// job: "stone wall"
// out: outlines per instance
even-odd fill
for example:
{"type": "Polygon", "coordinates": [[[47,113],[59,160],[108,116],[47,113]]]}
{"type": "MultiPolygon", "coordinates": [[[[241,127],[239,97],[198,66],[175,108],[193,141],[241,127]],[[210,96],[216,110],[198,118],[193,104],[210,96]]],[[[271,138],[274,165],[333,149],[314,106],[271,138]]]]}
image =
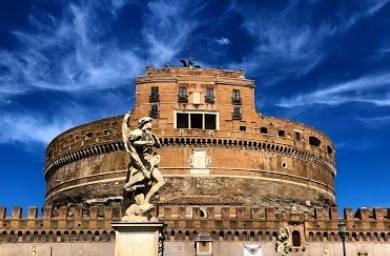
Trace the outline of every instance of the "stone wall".
{"type": "MultiPolygon", "coordinates": [[[[318,242],[323,241],[339,241],[338,224],[342,221],[346,223],[348,233],[347,240],[351,242],[358,241],[388,241],[390,234],[390,210],[379,208],[372,209],[362,208],[353,213],[351,209],[345,209],[343,219],[339,218],[337,208],[326,209],[318,208],[301,213],[293,211],[287,212],[274,208],[230,206],[220,205],[222,206],[161,206],[154,210],[154,214],[168,225],[166,235],[168,240],[178,241],[193,240],[201,230],[208,231],[214,240],[271,240],[275,238],[279,227],[289,226],[291,232],[296,229],[301,233],[302,241],[318,242]]],[[[113,233],[110,222],[120,220],[121,214],[121,207],[91,207],[87,208],[75,207],[67,207],[53,208],[48,206],[42,209],[42,216],[38,218],[38,209],[33,207],[28,209],[27,217],[22,217],[22,209],[17,207],[12,210],[11,216],[6,216],[6,208],[0,208],[0,233],[2,242],[28,242],[37,240],[45,242],[98,241],[104,240],[111,241],[113,233]]]]}
{"type": "MultiPolygon", "coordinates": [[[[167,224],[166,234],[166,255],[194,255],[194,241],[199,233],[205,231],[209,233],[213,240],[214,255],[241,255],[244,244],[260,244],[265,255],[275,255],[274,249],[278,231],[280,227],[289,227],[290,233],[297,231],[300,237],[300,246],[292,246],[292,241],[290,236],[290,255],[341,255],[341,240],[338,233],[338,225],[342,220],[347,226],[347,234],[346,239],[348,255],[355,255],[359,252],[371,255],[387,255],[390,251],[390,209],[371,209],[363,208],[354,212],[350,209],[345,209],[343,218],[339,219],[337,208],[324,209],[320,208],[305,213],[283,212],[274,208],[256,208],[217,206],[196,206],[192,207],[172,206],[162,206],[154,213],[167,224]]],[[[106,207],[96,207],[84,208],[76,207],[55,209],[50,207],[44,207],[42,216],[38,217],[38,208],[29,208],[26,218],[22,216],[21,208],[14,208],[10,216],[7,216],[5,209],[0,207],[0,255],[4,256],[13,255],[31,255],[32,250],[37,250],[40,255],[113,255],[113,245],[115,238],[115,234],[111,227],[111,222],[119,220],[121,215],[120,208],[106,207]]]]}

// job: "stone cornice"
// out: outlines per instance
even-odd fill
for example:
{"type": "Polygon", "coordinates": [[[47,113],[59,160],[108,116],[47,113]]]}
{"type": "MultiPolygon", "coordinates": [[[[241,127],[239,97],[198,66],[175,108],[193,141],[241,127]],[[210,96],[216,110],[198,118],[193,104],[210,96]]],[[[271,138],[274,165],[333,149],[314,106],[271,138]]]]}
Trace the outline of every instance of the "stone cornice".
{"type": "MultiPolygon", "coordinates": [[[[266,141],[253,141],[230,139],[208,139],[192,138],[188,137],[184,138],[180,137],[166,137],[164,138],[160,138],[160,141],[163,146],[189,145],[212,146],[237,147],[248,150],[260,150],[267,152],[281,154],[285,156],[309,162],[317,163],[323,166],[327,169],[334,175],[336,175],[336,170],[332,163],[322,157],[304,150],[299,150],[293,147],[277,143],[266,141]]],[[[45,176],[47,176],[50,172],[59,168],[69,163],[93,156],[118,151],[125,151],[123,142],[118,140],[118,141],[109,143],[99,144],[77,151],[67,154],[51,162],[45,169],[45,176]]]]}

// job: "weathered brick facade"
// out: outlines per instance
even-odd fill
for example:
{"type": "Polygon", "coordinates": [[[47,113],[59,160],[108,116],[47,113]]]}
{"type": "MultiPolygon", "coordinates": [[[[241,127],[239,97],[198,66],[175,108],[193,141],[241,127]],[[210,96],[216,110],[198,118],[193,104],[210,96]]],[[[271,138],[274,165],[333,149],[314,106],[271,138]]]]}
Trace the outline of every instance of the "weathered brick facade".
{"type": "MultiPolygon", "coordinates": [[[[336,174],[334,145],[326,135],[306,125],[288,120],[266,116],[256,111],[255,104],[254,82],[245,78],[243,71],[228,71],[219,69],[171,68],[148,68],[145,75],[137,79],[135,103],[131,115],[130,126],[135,127],[139,118],[150,115],[155,118],[154,131],[160,138],[162,147],[159,151],[162,159],[159,167],[167,182],[160,192],[155,215],[167,224],[165,234],[167,238],[165,256],[194,255],[194,241],[199,233],[208,232],[213,240],[213,256],[243,255],[244,244],[259,244],[264,255],[275,255],[275,243],[279,228],[286,227],[290,230],[289,255],[342,255],[341,242],[338,227],[339,222],[346,222],[347,255],[390,255],[390,210],[362,208],[353,213],[351,209],[345,209],[343,218],[339,218],[334,189],[334,179],[336,174]]],[[[48,145],[44,174],[47,181],[46,203],[39,218],[37,208],[30,208],[27,217],[22,218],[21,208],[14,208],[10,216],[6,216],[6,209],[0,207],[0,255],[77,255],[113,255],[115,235],[110,222],[120,220],[121,214],[122,187],[126,177],[128,158],[122,141],[121,128],[123,116],[117,116],[78,126],[59,135],[48,145]]]]}
{"type": "MultiPolygon", "coordinates": [[[[244,77],[244,72],[207,69],[171,68],[155,69],[149,68],[144,77],[138,77],[136,84],[136,98],[130,125],[134,127],[141,116],[155,115],[155,131],[160,137],[162,144],[160,169],[169,182],[161,191],[160,200],[161,204],[172,204],[182,197],[186,199],[184,203],[193,205],[202,204],[206,197],[222,199],[226,203],[247,206],[291,206],[292,202],[298,205],[335,206],[334,185],[335,170],[333,144],[324,134],[308,126],[287,120],[265,116],[255,110],[254,82],[244,77]],[[177,128],[176,112],[195,114],[207,113],[216,116],[215,129],[195,128],[177,128]],[[191,168],[191,159],[197,149],[210,162],[201,168],[191,168]],[[316,138],[320,145],[311,145],[308,138],[316,138]],[[180,100],[180,87],[185,88],[185,96],[180,100]],[[212,95],[207,95],[207,90],[212,90],[212,95]],[[234,114],[235,108],[240,108],[236,115],[234,114]],[[234,95],[234,90],[238,91],[239,95],[234,95]]],[[[124,151],[121,135],[121,115],[77,127],[58,136],[48,147],[45,176],[48,182],[47,204],[57,205],[75,203],[80,205],[98,203],[111,204],[120,201],[121,187],[126,175],[127,157],[124,151]]]]}

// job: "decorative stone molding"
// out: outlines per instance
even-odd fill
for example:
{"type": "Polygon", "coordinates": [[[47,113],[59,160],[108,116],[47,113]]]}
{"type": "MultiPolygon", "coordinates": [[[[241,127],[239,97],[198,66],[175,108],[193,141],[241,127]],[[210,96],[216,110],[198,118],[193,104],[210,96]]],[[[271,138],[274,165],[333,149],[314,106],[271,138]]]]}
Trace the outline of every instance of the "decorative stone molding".
{"type": "MultiPolygon", "coordinates": [[[[214,146],[237,147],[249,150],[261,150],[265,152],[279,153],[285,156],[309,162],[317,163],[325,167],[336,176],[336,170],[333,164],[327,160],[313,153],[307,151],[299,150],[298,149],[280,144],[263,141],[255,141],[224,139],[187,138],[182,138],[178,137],[174,138],[166,138],[159,138],[162,146],[188,145],[201,146],[214,146]]],[[[45,175],[69,163],[93,156],[118,151],[124,151],[124,147],[123,142],[119,141],[98,145],[65,155],[55,160],[45,168],[45,175]]]]}

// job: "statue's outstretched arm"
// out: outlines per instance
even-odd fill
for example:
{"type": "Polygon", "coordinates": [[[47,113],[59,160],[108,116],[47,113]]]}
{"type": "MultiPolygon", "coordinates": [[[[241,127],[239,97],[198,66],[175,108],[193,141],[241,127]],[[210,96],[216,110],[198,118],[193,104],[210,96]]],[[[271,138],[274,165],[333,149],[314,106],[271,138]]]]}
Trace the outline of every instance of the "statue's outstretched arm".
{"type": "Polygon", "coordinates": [[[154,146],[155,142],[154,144],[154,141],[135,141],[133,142],[134,146],[147,146],[151,147],[154,146]]]}
{"type": "Polygon", "coordinates": [[[128,142],[129,140],[130,128],[128,124],[129,120],[131,116],[131,112],[129,110],[129,112],[125,114],[122,124],[122,137],[125,149],[128,153],[132,153],[131,152],[129,148],[128,142]]]}

